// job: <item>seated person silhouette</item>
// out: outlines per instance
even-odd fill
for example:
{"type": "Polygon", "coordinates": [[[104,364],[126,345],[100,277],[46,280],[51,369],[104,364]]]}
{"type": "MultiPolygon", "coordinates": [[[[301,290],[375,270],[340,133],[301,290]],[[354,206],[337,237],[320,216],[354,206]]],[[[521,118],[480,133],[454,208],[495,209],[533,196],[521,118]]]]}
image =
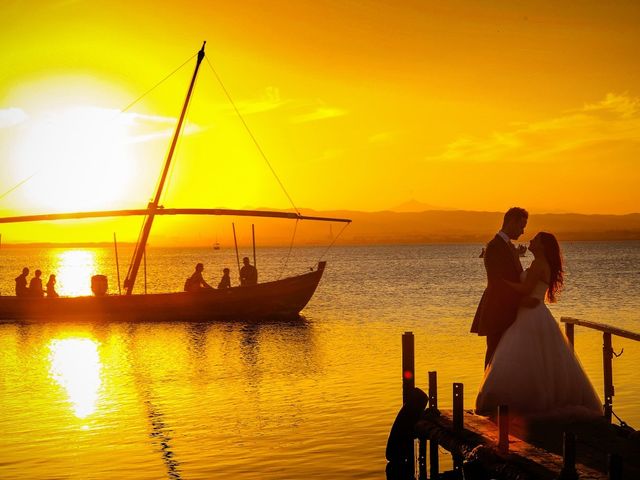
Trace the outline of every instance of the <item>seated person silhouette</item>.
{"type": "Polygon", "coordinates": [[[240,270],[240,280],[241,286],[248,286],[257,284],[257,279],[258,275],[257,270],[255,266],[251,265],[248,257],[243,257],[243,266],[240,270]]]}
{"type": "Polygon", "coordinates": [[[47,297],[52,298],[59,297],[59,295],[55,290],[56,279],[56,275],[55,274],[51,274],[48,281],[46,285],[46,289],[47,297]]]}
{"type": "Polygon", "coordinates": [[[223,271],[223,275],[218,285],[217,289],[222,289],[231,288],[230,272],[230,268],[224,268],[223,271]]]}
{"type": "Polygon", "coordinates": [[[35,272],[35,276],[31,280],[29,286],[29,296],[36,297],[44,297],[44,293],[41,276],[42,272],[38,268],[35,272]]]}
{"type": "Polygon", "coordinates": [[[204,289],[213,289],[210,285],[206,283],[202,276],[202,273],[204,269],[204,265],[202,263],[198,263],[195,268],[195,272],[185,281],[184,290],[188,292],[196,292],[200,291],[204,289]]]}
{"type": "Polygon", "coordinates": [[[27,267],[23,267],[22,274],[15,278],[15,282],[16,296],[19,297],[24,297],[29,296],[29,291],[27,285],[27,277],[29,273],[29,269],[27,267]]]}

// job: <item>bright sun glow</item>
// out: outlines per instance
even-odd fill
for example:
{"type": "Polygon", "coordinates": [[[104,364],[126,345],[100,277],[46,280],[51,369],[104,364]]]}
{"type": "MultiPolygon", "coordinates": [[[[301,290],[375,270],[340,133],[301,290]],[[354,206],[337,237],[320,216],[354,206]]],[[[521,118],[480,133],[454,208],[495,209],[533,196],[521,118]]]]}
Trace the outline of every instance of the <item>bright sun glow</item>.
{"type": "Polygon", "coordinates": [[[90,250],[67,250],[65,251],[57,252],[54,261],[58,263],[55,269],[57,282],[56,287],[58,294],[65,296],[91,295],[91,276],[96,273],[96,260],[95,253],[90,250]]]}
{"type": "Polygon", "coordinates": [[[61,386],[65,389],[71,403],[74,413],[78,418],[83,419],[95,412],[101,384],[101,364],[98,352],[98,346],[95,341],[87,338],[70,338],[66,339],[53,339],[49,346],[51,363],[50,370],[51,377],[61,386]]]}
{"type": "Polygon", "coordinates": [[[44,206],[53,211],[87,210],[99,208],[107,208],[124,195],[135,174],[135,164],[132,157],[127,120],[113,110],[84,106],[50,111],[31,118],[17,139],[14,152],[16,164],[20,166],[20,177],[33,176],[28,185],[28,202],[35,206],[44,206]]]}

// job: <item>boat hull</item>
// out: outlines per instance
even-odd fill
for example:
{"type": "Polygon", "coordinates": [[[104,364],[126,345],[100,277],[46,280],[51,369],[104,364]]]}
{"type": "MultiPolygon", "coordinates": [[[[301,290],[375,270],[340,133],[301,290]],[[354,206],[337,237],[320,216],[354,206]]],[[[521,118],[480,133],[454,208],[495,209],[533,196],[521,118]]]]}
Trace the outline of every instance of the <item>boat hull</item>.
{"type": "Polygon", "coordinates": [[[195,293],[185,292],[138,295],[117,295],[73,297],[39,298],[0,297],[0,321],[6,322],[17,321],[33,322],[52,321],[123,321],[134,322],[235,320],[273,318],[296,318],[311,298],[323,274],[325,262],[320,262],[316,270],[297,276],[246,287],[237,287],[221,290],[203,290],[195,293]]]}

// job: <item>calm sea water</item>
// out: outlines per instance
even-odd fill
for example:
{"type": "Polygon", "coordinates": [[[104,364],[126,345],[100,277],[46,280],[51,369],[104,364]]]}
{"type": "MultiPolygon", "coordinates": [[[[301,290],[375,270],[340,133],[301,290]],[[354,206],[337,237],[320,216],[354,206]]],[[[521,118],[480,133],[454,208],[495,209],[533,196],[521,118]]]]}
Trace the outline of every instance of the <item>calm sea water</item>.
{"type": "MultiPolygon", "coordinates": [[[[401,405],[401,333],[411,331],[416,335],[417,385],[426,390],[428,370],[438,370],[441,407],[451,408],[451,383],[465,383],[465,407],[472,408],[482,373],[485,339],[467,333],[485,282],[479,245],[426,245],[406,246],[336,247],[327,252],[328,269],[302,320],[288,323],[140,324],[0,324],[0,477],[15,479],[199,479],[222,478],[261,479],[359,479],[384,478],[384,454],[389,429],[401,405]]],[[[640,242],[568,243],[563,245],[568,270],[566,291],[552,309],[557,318],[565,314],[640,332],[640,242]]],[[[58,275],[58,291],[63,294],[87,294],[92,273],[108,274],[111,293],[119,288],[112,249],[0,248],[0,294],[13,292],[13,279],[24,265],[58,275]]],[[[205,278],[216,284],[225,265],[237,271],[234,251],[195,249],[150,249],[147,261],[147,291],[179,290],[197,261],[205,262],[205,278]]],[[[614,349],[625,353],[614,361],[614,411],[632,426],[640,427],[640,371],[640,344],[614,338],[614,349]]],[[[258,249],[258,266],[262,281],[305,271],[323,255],[324,248],[296,248],[286,265],[287,249],[258,249]]],[[[601,335],[576,328],[576,350],[597,391],[602,392],[601,335]]],[[[121,265],[129,259],[129,251],[120,251],[121,265]]]]}

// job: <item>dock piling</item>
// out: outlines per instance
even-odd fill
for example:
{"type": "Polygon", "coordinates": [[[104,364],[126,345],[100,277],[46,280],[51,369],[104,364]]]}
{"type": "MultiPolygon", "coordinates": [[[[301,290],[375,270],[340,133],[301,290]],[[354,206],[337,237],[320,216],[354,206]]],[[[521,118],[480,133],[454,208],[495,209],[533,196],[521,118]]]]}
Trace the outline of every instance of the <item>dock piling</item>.
{"type": "Polygon", "coordinates": [[[498,410],[498,422],[499,430],[498,449],[501,454],[508,454],[509,450],[509,410],[507,405],[499,405],[498,410]]]}
{"type": "Polygon", "coordinates": [[[429,404],[429,408],[433,410],[437,410],[438,406],[437,383],[437,371],[428,371],[428,386],[429,404]]]}
{"type": "Polygon", "coordinates": [[[403,404],[407,403],[408,397],[415,387],[415,357],[414,336],[412,332],[405,332],[402,336],[402,366],[403,404]]]}
{"type": "Polygon", "coordinates": [[[619,455],[615,454],[608,454],[608,480],[622,480],[623,476],[623,463],[622,459],[619,455]]]}
{"type": "Polygon", "coordinates": [[[565,333],[570,345],[572,350],[574,349],[574,327],[575,327],[573,323],[565,323],[565,333]]]}
{"type": "Polygon", "coordinates": [[[565,431],[563,435],[563,467],[557,480],[578,480],[579,478],[576,468],[576,438],[574,433],[565,431]]]}
{"type": "Polygon", "coordinates": [[[453,383],[453,425],[454,431],[459,432],[463,431],[463,419],[464,415],[463,408],[463,383],[453,383]]]}
{"type": "Polygon", "coordinates": [[[612,366],[613,350],[611,333],[605,332],[603,335],[603,357],[604,379],[604,416],[610,423],[612,419],[612,403],[614,392],[612,366]]]}
{"type": "MultiPolygon", "coordinates": [[[[430,465],[429,472],[431,479],[437,479],[439,475],[439,450],[437,440],[429,439],[429,463],[430,465]]],[[[437,371],[428,371],[428,383],[429,409],[433,412],[438,412],[437,376],[437,371]]]]}

